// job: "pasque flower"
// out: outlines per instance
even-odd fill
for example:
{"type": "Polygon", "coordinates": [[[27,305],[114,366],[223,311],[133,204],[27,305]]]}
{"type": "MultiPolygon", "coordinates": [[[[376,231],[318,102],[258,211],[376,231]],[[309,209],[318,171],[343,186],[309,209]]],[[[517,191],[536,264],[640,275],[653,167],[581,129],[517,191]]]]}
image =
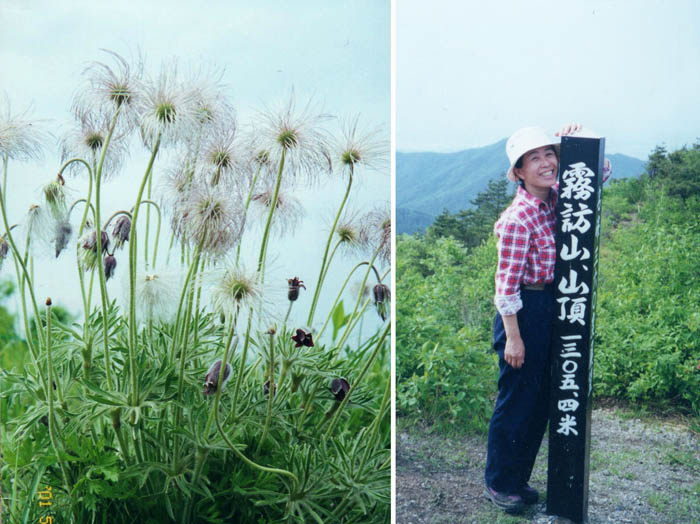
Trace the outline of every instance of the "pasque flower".
{"type": "Polygon", "coordinates": [[[262,292],[255,273],[247,273],[245,269],[229,262],[226,267],[221,271],[214,275],[215,285],[212,294],[212,299],[216,310],[227,315],[234,315],[236,312],[249,307],[257,308],[261,304],[262,298],[262,292]]]}
{"type": "Polygon", "coordinates": [[[121,248],[125,242],[129,240],[130,231],[131,227],[131,219],[126,215],[120,215],[116,220],[112,231],[112,235],[114,239],[115,243],[115,248],[121,248]]]}
{"type": "MultiPolygon", "coordinates": [[[[263,392],[265,396],[269,395],[270,391],[270,381],[269,379],[264,383],[263,388],[263,392]]],[[[276,393],[276,388],[277,388],[276,384],[273,383],[272,390],[272,392],[273,398],[276,393]]]]}
{"type": "Polygon", "coordinates": [[[176,215],[180,217],[182,222],[176,229],[181,231],[181,236],[193,246],[199,246],[203,252],[218,255],[224,254],[236,244],[242,235],[245,219],[241,205],[242,200],[223,188],[200,184],[193,188],[183,204],[182,212],[175,211],[176,215]]]}
{"type": "Polygon", "coordinates": [[[374,286],[373,291],[374,304],[378,314],[383,322],[388,317],[389,311],[389,303],[391,296],[390,288],[386,285],[381,283],[374,286]]]}
{"type": "MultiPolygon", "coordinates": [[[[281,237],[285,236],[287,232],[295,230],[305,213],[303,206],[299,200],[289,192],[281,189],[278,193],[276,203],[275,212],[272,217],[271,227],[273,231],[277,236],[281,237]]],[[[261,223],[268,217],[274,194],[274,188],[269,188],[252,196],[252,201],[256,203],[260,212],[258,218],[261,223]]]]}
{"type": "Polygon", "coordinates": [[[29,160],[42,158],[42,147],[48,136],[43,129],[42,121],[28,118],[28,110],[18,115],[12,115],[9,99],[5,95],[0,103],[0,157],[19,160],[29,160]]]}
{"type": "Polygon", "coordinates": [[[297,300],[299,296],[300,288],[306,288],[302,280],[301,281],[298,277],[294,277],[288,280],[288,287],[289,285],[288,294],[288,300],[293,302],[297,300]]]}
{"type": "Polygon", "coordinates": [[[334,164],[341,169],[350,167],[353,171],[360,166],[370,169],[378,169],[388,164],[389,145],[387,133],[380,127],[364,130],[359,125],[359,115],[352,120],[341,121],[341,136],[333,148],[335,156],[334,164]]]}
{"type": "MultiPolygon", "coordinates": [[[[213,363],[207,372],[204,382],[203,395],[210,395],[216,393],[220,377],[222,364],[222,360],[220,359],[213,363]]],[[[224,387],[231,376],[232,368],[228,362],[225,367],[221,386],[224,387]]]]}
{"type": "Polygon", "coordinates": [[[288,100],[279,111],[267,111],[261,114],[261,124],[260,135],[263,139],[260,149],[269,152],[269,159],[277,168],[283,151],[285,155],[285,164],[289,169],[284,169],[294,176],[309,181],[316,180],[320,173],[332,171],[332,162],[326,138],[321,126],[329,117],[315,109],[310,100],[301,110],[297,107],[293,91],[288,100]]]}
{"type": "MultiPolygon", "coordinates": [[[[88,112],[80,114],[78,122],[61,138],[61,162],[74,158],[83,158],[91,165],[99,159],[100,155],[108,134],[110,121],[107,116],[88,112]]],[[[128,151],[128,136],[113,134],[103,162],[102,177],[106,180],[119,172],[128,151]]],[[[86,173],[85,166],[78,162],[74,162],[68,165],[67,171],[75,174],[86,173]]]]}
{"type": "MultiPolygon", "coordinates": [[[[157,320],[168,321],[174,316],[177,305],[179,286],[181,278],[176,272],[165,271],[137,272],[135,297],[137,314],[148,320],[157,320]]],[[[124,284],[128,284],[128,279],[125,279],[124,284]]],[[[128,286],[125,292],[128,296],[128,286]]]]}
{"type": "Polygon", "coordinates": [[[9,250],[9,245],[7,241],[4,236],[0,236],[0,268],[7,257],[9,250]]]}
{"type": "Polygon", "coordinates": [[[308,347],[313,347],[314,343],[312,339],[312,334],[310,331],[303,328],[297,328],[295,335],[292,335],[292,339],[295,343],[295,347],[307,346],[308,347]]]}
{"type": "Polygon", "coordinates": [[[81,248],[79,252],[79,259],[82,266],[86,271],[93,268],[102,257],[101,255],[108,251],[109,245],[109,237],[105,231],[101,231],[101,240],[102,254],[98,255],[97,250],[97,240],[96,231],[93,229],[84,234],[81,240],[81,248]]]}
{"type": "Polygon", "coordinates": [[[55,222],[54,227],[54,237],[55,257],[57,258],[67,245],[72,234],[72,227],[70,223],[66,218],[55,222]]]}
{"type": "Polygon", "coordinates": [[[377,258],[388,265],[391,260],[391,215],[388,207],[385,208],[378,208],[366,214],[362,219],[363,225],[360,234],[360,241],[370,255],[378,252],[377,258]]]}
{"type": "Polygon", "coordinates": [[[132,67],[122,56],[108,50],[102,50],[110,55],[116,65],[112,67],[102,62],[93,62],[83,72],[86,78],[84,85],[78,92],[74,99],[72,107],[75,117],[81,122],[87,118],[91,118],[98,122],[103,119],[111,120],[116,110],[120,108],[120,117],[118,121],[117,136],[125,134],[135,126],[136,122],[138,101],[141,97],[139,87],[143,71],[143,60],[139,56],[132,67]]]}
{"type": "Polygon", "coordinates": [[[331,393],[332,393],[337,401],[343,401],[350,389],[350,384],[346,379],[341,377],[342,378],[336,378],[331,381],[330,388],[331,393]]]}
{"type": "Polygon", "coordinates": [[[143,143],[151,149],[159,136],[161,146],[172,145],[186,137],[196,129],[198,124],[198,113],[196,92],[182,84],[177,77],[177,65],[173,63],[162,67],[158,77],[144,82],[143,96],[139,100],[140,127],[143,143]]]}
{"type": "Polygon", "coordinates": [[[108,280],[113,276],[116,268],[117,263],[116,259],[112,254],[108,254],[104,259],[104,263],[105,279],[108,280]]]}

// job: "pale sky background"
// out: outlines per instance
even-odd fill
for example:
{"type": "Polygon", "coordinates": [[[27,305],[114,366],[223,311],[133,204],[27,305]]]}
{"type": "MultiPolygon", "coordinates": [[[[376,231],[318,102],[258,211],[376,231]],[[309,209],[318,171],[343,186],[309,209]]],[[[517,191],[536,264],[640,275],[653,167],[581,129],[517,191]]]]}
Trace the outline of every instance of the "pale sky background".
{"type": "Polygon", "coordinates": [[[579,0],[563,1],[553,0],[435,1],[399,0],[397,11],[397,100],[397,149],[401,151],[454,151],[491,144],[509,136],[520,127],[537,124],[552,132],[568,122],[580,122],[606,137],[607,153],[624,153],[645,160],[656,145],[664,143],[669,150],[692,144],[700,137],[700,30],[700,2],[693,0],[579,0]]]}
{"type": "MultiPolygon", "coordinates": [[[[196,70],[199,66],[225,68],[223,80],[241,126],[249,123],[257,111],[284,102],[293,86],[299,106],[311,97],[325,112],[345,119],[360,114],[360,121],[370,127],[383,126],[387,143],[386,168],[358,174],[353,207],[362,210],[390,202],[389,143],[390,119],[390,2],[370,0],[336,1],[227,1],[185,2],[157,0],[116,2],[0,0],[0,63],[2,67],[0,90],[8,95],[14,114],[32,106],[35,118],[49,119],[47,126],[58,138],[71,121],[70,108],[73,93],[80,84],[82,70],[92,61],[114,62],[100,48],[110,49],[129,59],[141,51],[146,56],[146,71],[157,74],[162,61],[178,58],[181,70],[196,70]]],[[[274,255],[265,283],[276,282],[282,290],[282,314],[286,313],[286,279],[298,275],[310,288],[294,307],[299,318],[306,319],[332,214],[342,198],[344,183],[333,182],[299,194],[308,213],[304,224],[285,239],[271,244],[274,255]],[[304,253],[315,253],[311,261],[304,253]]],[[[8,192],[12,222],[19,222],[31,203],[39,200],[38,188],[53,178],[61,163],[57,146],[50,143],[43,162],[10,163],[8,192]]],[[[55,303],[67,304],[78,313],[80,305],[75,257],[62,255],[57,263],[50,258],[37,265],[38,297],[51,296],[55,303]]],[[[125,173],[105,184],[103,216],[131,207],[148,160],[140,147],[134,147],[125,173]]],[[[329,307],[348,270],[360,259],[338,256],[326,296],[329,307]]],[[[118,256],[117,279],[108,283],[111,297],[122,295],[121,275],[126,275],[127,259],[118,256]]],[[[254,267],[259,245],[249,238],[248,267],[254,267]]],[[[67,183],[79,193],[87,185],[74,176],[67,183]]],[[[162,163],[154,170],[154,184],[167,165],[162,163]]],[[[14,275],[11,264],[5,264],[1,275],[14,275]]],[[[317,314],[317,322],[326,318],[317,314]]]]}

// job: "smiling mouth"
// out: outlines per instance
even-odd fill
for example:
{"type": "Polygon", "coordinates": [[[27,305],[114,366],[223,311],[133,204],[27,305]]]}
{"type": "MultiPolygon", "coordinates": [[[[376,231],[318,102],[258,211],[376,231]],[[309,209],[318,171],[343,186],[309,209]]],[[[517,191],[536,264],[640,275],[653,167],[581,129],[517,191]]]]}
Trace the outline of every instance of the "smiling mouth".
{"type": "Polygon", "coordinates": [[[539,175],[542,177],[547,177],[555,175],[553,170],[549,170],[551,171],[544,172],[539,175]]]}

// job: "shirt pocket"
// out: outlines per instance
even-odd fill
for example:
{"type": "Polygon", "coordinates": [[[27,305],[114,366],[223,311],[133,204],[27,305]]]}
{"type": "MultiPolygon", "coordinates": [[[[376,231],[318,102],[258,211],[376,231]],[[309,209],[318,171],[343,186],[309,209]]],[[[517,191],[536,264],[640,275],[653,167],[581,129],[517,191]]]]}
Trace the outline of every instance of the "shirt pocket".
{"type": "Polygon", "coordinates": [[[535,260],[537,261],[537,265],[546,271],[553,270],[556,260],[556,245],[553,235],[549,235],[545,234],[545,235],[535,237],[533,240],[536,253],[535,254],[535,260]]]}

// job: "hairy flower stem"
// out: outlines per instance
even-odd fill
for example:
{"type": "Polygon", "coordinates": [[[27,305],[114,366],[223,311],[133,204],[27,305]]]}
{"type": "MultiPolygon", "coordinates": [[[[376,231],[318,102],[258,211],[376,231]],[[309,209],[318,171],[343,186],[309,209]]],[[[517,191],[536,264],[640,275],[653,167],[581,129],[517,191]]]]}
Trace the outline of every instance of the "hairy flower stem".
{"type": "Polygon", "coordinates": [[[336,227],[346,203],[347,202],[352,185],[354,172],[353,164],[350,164],[348,183],[345,194],[332,225],[325,248],[318,279],[308,317],[307,322],[308,327],[312,325],[313,319],[318,301],[320,297],[320,292],[323,284],[326,268],[328,254],[336,227]]]}
{"type": "MultiPolygon", "coordinates": [[[[353,313],[350,317],[347,326],[339,343],[335,346],[334,351],[337,351],[333,359],[334,364],[342,351],[342,348],[348,337],[362,317],[365,311],[371,302],[371,298],[368,298],[364,303],[361,308],[357,309],[357,303],[353,313]]],[[[318,383],[313,390],[312,390],[306,403],[306,407],[302,413],[297,424],[297,431],[300,431],[306,418],[312,410],[313,402],[317,393],[320,388],[320,383],[318,383]]],[[[361,292],[358,298],[358,305],[361,300],[362,295],[361,292]]],[[[383,275],[386,276],[390,271],[389,270],[383,275]]],[[[360,264],[356,267],[358,267],[363,264],[360,264]]],[[[366,262],[364,264],[370,264],[366,262]]]]}
{"type": "Polygon", "coordinates": [[[257,268],[258,272],[258,276],[261,284],[264,279],[264,269],[270,230],[273,214],[276,209],[285,161],[286,149],[283,149],[281,157],[274,191],[266,224],[263,235],[257,268]]]}
{"type": "Polygon", "coordinates": [[[287,322],[291,312],[292,308],[294,304],[294,301],[290,301],[287,312],[284,319],[283,326],[283,331],[285,327],[286,329],[287,322]]]}
{"type": "MultiPolygon", "coordinates": [[[[191,265],[188,281],[185,285],[182,293],[187,293],[188,297],[185,314],[185,320],[182,335],[180,339],[181,343],[180,353],[178,387],[177,401],[175,411],[176,427],[180,427],[182,420],[182,398],[184,387],[184,375],[186,351],[189,332],[189,328],[194,290],[191,289],[195,281],[195,275],[200,259],[201,252],[199,246],[197,246],[191,265]]],[[[179,438],[176,434],[174,437],[173,456],[173,469],[177,470],[177,466],[179,451],[179,438]]]]}
{"type": "Polygon", "coordinates": [[[352,393],[357,386],[361,384],[364,377],[374,361],[379,352],[382,348],[385,340],[391,329],[391,323],[387,323],[378,341],[372,354],[365,364],[359,375],[352,383],[350,389],[342,400],[329,424],[329,426],[325,434],[325,438],[329,438],[333,431],[337,423],[339,417],[343,409],[347,403],[352,393]]]}
{"type": "MultiPolygon", "coordinates": [[[[247,214],[252,197],[257,181],[259,174],[261,170],[261,166],[259,166],[254,176],[249,189],[245,203],[243,216],[244,220],[247,218],[247,214]]],[[[236,251],[236,266],[238,263],[240,258],[241,242],[239,242],[236,251]]]]}
{"type": "Polygon", "coordinates": [[[264,429],[258,444],[257,452],[259,452],[267,437],[269,430],[272,414],[272,408],[276,390],[274,382],[275,357],[274,340],[274,332],[269,335],[270,339],[270,345],[269,349],[270,353],[269,360],[269,375],[268,406],[264,429]]]}
{"type": "MultiPolygon", "coordinates": [[[[235,323],[231,328],[228,335],[221,369],[219,373],[218,381],[215,395],[214,404],[211,410],[202,435],[205,440],[209,440],[209,431],[214,418],[214,413],[218,411],[225,371],[229,356],[235,331],[235,323]]],[[[208,455],[208,450],[202,448],[198,449],[196,463],[191,484],[193,487],[197,485],[205,462],[208,455]]],[[[184,514],[187,519],[187,523],[191,521],[191,510],[193,503],[194,497],[191,497],[188,501],[184,514]]]]}
{"type": "MultiPolygon", "coordinates": [[[[199,337],[200,306],[201,294],[201,281],[198,283],[194,282],[197,289],[194,311],[194,324],[195,328],[194,333],[194,347],[198,347],[199,337]]],[[[201,277],[204,271],[206,263],[206,259],[202,258],[198,276],[196,277],[201,277]]]]}
{"type": "Polygon", "coordinates": [[[250,467],[265,472],[286,476],[292,479],[296,485],[298,483],[298,478],[291,472],[286,470],[262,466],[249,459],[231,443],[231,442],[224,431],[219,420],[218,410],[215,410],[215,421],[220,434],[224,440],[234,453],[237,456],[250,467]]]}
{"type": "Polygon", "coordinates": [[[366,442],[366,448],[359,466],[358,471],[362,471],[369,457],[371,451],[375,446],[375,439],[382,421],[384,418],[389,406],[391,394],[391,389],[392,381],[390,375],[387,379],[387,382],[383,398],[376,416],[373,422],[372,431],[369,438],[366,442]]]}
{"type": "MultiPolygon", "coordinates": [[[[170,353],[170,361],[173,361],[175,357],[175,351],[180,341],[179,337],[181,330],[181,325],[184,318],[183,304],[188,296],[188,292],[190,288],[190,284],[196,272],[197,267],[193,264],[190,264],[180,296],[175,323],[171,348],[170,353]]],[[[195,251],[199,252],[198,246],[195,251]]]]}
{"type": "Polygon", "coordinates": [[[67,494],[70,495],[71,491],[71,484],[69,480],[69,475],[60,453],[55,422],[55,413],[53,403],[53,365],[51,349],[51,302],[48,298],[46,305],[46,345],[48,368],[48,387],[46,391],[48,399],[48,408],[49,436],[60,467],[67,494]]]}
{"type": "MultiPolygon", "coordinates": [[[[146,225],[144,239],[144,266],[147,270],[149,263],[149,259],[148,254],[149,248],[150,216],[150,207],[146,209],[146,225]]],[[[150,201],[152,194],[152,177],[149,177],[148,181],[146,198],[150,201]]]]}
{"type": "Polygon", "coordinates": [[[362,291],[364,288],[371,272],[374,267],[374,262],[380,251],[381,247],[376,250],[369,262],[367,270],[360,286],[360,290],[352,312],[350,315],[350,320],[346,327],[340,340],[336,346],[338,349],[338,355],[339,355],[355,324],[353,321],[359,318],[357,314],[359,306],[362,301],[362,291]]]}
{"type": "MultiPolygon", "coordinates": [[[[11,228],[8,222],[5,203],[5,192],[0,188],[0,210],[2,214],[3,223],[6,231],[5,235],[11,248],[16,263],[18,263],[22,270],[22,274],[26,280],[27,288],[29,289],[32,306],[36,320],[40,318],[39,312],[35,296],[31,277],[27,268],[21,256],[11,233],[11,228]]],[[[45,343],[42,330],[40,328],[37,333],[40,347],[44,346],[45,343]]],[[[20,285],[21,294],[23,303],[25,303],[24,292],[24,286],[20,285]]],[[[30,330],[28,328],[28,323],[24,322],[27,329],[27,336],[29,337],[30,330]]],[[[23,282],[18,274],[18,285],[23,282]]],[[[26,320],[26,311],[25,318],[26,320]]]]}
{"type": "MultiPolygon", "coordinates": [[[[147,168],[138,191],[136,202],[133,209],[130,233],[129,252],[129,298],[130,302],[129,309],[129,360],[131,384],[131,404],[135,406],[138,402],[138,389],[135,358],[137,338],[136,335],[136,307],[135,303],[136,287],[137,245],[136,234],[137,222],[144,190],[152,172],[153,165],[161,143],[161,135],[159,134],[156,139],[154,144],[147,168]]],[[[100,271],[101,279],[104,280],[104,272],[100,271]]]]}
{"type": "Polygon", "coordinates": [[[341,287],[339,292],[329,311],[329,315],[327,316],[326,320],[316,336],[319,341],[333,315],[333,313],[350,279],[356,270],[360,268],[361,266],[370,264],[366,261],[359,263],[350,271],[341,287]]]}
{"type": "MultiPolygon", "coordinates": [[[[154,248],[153,253],[153,257],[151,266],[153,270],[155,270],[159,241],[161,225],[161,219],[162,217],[160,208],[156,202],[152,200],[143,200],[141,204],[149,204],[155,207],[158,215],[156,230],[154,248]]],[[[148,263],[146,261],[146,267],[148,267],[148,263]]]]}
{"type": "Polygon", "coordinates": [[[327,260],[325,268],[322,275],[321,279],[322,283],[324,281],[326,277],[332,261],[339,247],[342,243],[343,242],[342,240],[338,240],[335,244],[327,260]]]}
{"type": "Polygon", "coordinates": [[[101,188],[102,170],[107,149],[110,143],[121,108],[121,104],[117,109],[111,122],[110,127],[101,151],[100,159],[95,172],[95,218],[96,242],[98,261],[98,274],[100,286],[100,291],[102,311],[103,335],[103,346],[105,358],[105,372],[108,386],[110,390],[114,389],[111,373],[111,362],[109,349],[108,332],[108,321],[107,316],[108,304],[105,273],[103,268],[101,224],[101,188]]]}
{"type": "Polygon", "coordinates": [[[253,309],[251,306],[249,313],[242,354],[239,369],[234,388],[232,406],[232,422],[236,423],[237,408],[239,393],[247,357],[247,355],[250,339],[250,333],[252,325],[253,309]]]}

